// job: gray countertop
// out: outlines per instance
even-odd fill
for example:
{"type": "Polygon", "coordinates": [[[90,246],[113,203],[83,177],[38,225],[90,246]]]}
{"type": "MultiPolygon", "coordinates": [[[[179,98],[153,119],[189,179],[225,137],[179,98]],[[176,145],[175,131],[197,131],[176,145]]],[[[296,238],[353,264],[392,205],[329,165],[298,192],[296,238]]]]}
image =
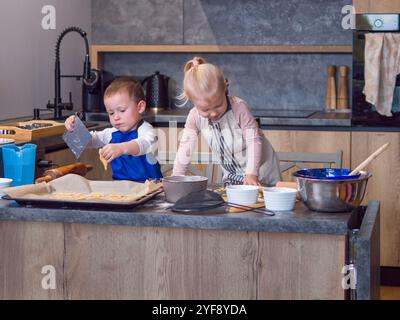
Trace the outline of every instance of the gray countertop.
{"type": "Polygon", "coordinates": [[[262,232],[316,233],[320,234],[343,235],[347,234],[349,225],[359,213],[355,212],[337,213],[324,213],[311,211],[301,202],[296,203],[294,212],[277,212],[275,216],[268,216],[261,213],[252,212],[232,213],[227,213],[225,208],[214,209],[202,214],[180,214],[172,212],[169,208],[171,204],[164,201],[164,195],[160,194],[146,203],[129,210],[121,210],[115,211],[94,209],[46,208],[21,206],[14,201],[0,200],[0,220],[58,222],[92,224],[103,224],[137,226],[169,227],[176,228],[209,229],[234,230],[262,232]]]}
{"type": "MultiPolygon", "coordinates": [[[[254,117],[258,119],[261,126],[326,126],[351,127],[351,113],[347,112],[331,112],[307,110],[252,110],[254,117]]],[[[153,124],[175,122],[179,125],[184,124],[190,109],[186,108],[179,109],[157,110],[149,110],[144,114],[143,118],[147,121],[153,124]]],[[[90,114],[88,117],[88,121],[108,121],[108,116],[105,114],[90,114]]]]}
{"type": "MultiPolygon", "coordinates": [[[[351,126],[351,113],[335,111],[333,112],[310,110],[259,110],[255,109],[251,111],[257,120],[259,120],[262,129],[281,130],[330,131],[350,131],[381,132],[400,132],[400,127],[375,127],[351,126]]],[[[183,127],[190,109],[188,108],[175,109],[164,110],[148,110],[143,116],[144,120],[161,127],[170,125],[174,123],[179,127],[183,127]]],[[[88,129],[95,130],[100,130],[110,125],[107,113],[98,113],[96,114],[87,114],[87,122],[96,125],[88,129]]],[[[0,123],[5,123],[18,120],[21,121],[31,120],[33,117],[21,117],[21,118],[2,120],[0,123]]]]}

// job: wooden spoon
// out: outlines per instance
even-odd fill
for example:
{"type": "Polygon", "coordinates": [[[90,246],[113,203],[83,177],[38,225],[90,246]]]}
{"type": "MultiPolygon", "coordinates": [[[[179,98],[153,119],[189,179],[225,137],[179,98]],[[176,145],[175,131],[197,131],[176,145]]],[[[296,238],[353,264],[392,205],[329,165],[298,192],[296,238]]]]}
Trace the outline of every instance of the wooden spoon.
{"type": "Polygon", "coordinates": [[[373,160],[379,155],[388,147],[390,143],[388,142],[387,142],[373,153],[367,158],[350,173],[349,176],[355,175],[357,174],[363,169],[373,160]]]}

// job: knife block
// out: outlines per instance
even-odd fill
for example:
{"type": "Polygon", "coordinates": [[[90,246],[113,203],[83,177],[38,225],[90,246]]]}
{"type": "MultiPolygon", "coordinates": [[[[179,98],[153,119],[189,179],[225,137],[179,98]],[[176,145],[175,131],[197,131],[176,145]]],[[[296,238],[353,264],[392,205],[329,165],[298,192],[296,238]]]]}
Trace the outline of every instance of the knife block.
{"type": "Polygon", "coordinates": [[[349,109],[348,91],[347,80],[348,70],[347,66],[343,65],[339,66],[339,80],[338,89],[337,108],[340,109],[349,109]]]}
{"type": "Polygon", "coordinates": [[[336,86],[336,69],[335,65],[328,65],[327,70],[327,87],[326,91],[325,108],[327,110],[335,110],[337,105],[336,86]]]}

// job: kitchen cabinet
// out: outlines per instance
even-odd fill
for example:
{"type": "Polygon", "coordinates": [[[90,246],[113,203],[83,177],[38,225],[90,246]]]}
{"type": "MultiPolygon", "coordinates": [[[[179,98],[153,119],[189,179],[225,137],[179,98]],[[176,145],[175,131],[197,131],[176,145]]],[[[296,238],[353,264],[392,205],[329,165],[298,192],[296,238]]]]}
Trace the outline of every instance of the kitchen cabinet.
{"type": "Polygon", "coordinates": [[[386,142],[390,142],[388,149],[372,162],[368,165],[368,169],[373,175],[368,182],[367,191],[364,200],[364,204],[370,199],[379,199],[381,203],[381,266],[393,266],[400,267],[400,161],[400,133],[396,132],[352,132],[351,145],[351,168],[355,167],[386,142]]]}
{"type": "Polygon", "coordinates": [[[353,4],[356,10],[357,15],[358,14],[365,13],[400,13],[400,1],[398,0],[378,0],[380,1],[372,0],[353,0],[353,4]]]}
{"type": "MultiPolygon", "coordinates": [[[[342,166],[345,168],[350,168],[350,132],[324,131],[287,130],[286,130],[263,130],[264,134],[269,140],[276,151],[291,152],[309,152],[313,153],[324,152],[335,152],[339,150],[343,152],[342,166]]],[[[173,163],[174,158],[177,150],[182,133],[183,128],[166,128],[158,127],[159,144],[160,164],[173,163]],[[170,161],[164,161],[167,157],[170,161]]],[[[200,134],[199,136],[195,151],[204,154],[212,152],[200,134]]],[[[284,173],[283,178],[284,181],[295,181],[291,174],[299,168],[294,168],[284,173]]],[[[198,165],[200,170],[204,170],[205,164],[198,165]]],[[[314,166],[310,162],[309,166],[314,166]]]]}
{"type": "Polygon", "coordinates": [[[71,151],[72,150],[68,149],[62,149],[57,151],[51,152],[45,154],[45,159],[50,160],[57,166],[61,166],[70,164],[76,162],[81,162],[87,164],[93,165],[93,169],[86,174],[85,178],[92,180],[112,180],[112,171],[109,165],[108,170],[104,170],[104,167],[99,158],[98,149],[86,149],[82,154],[78,160],[71,151]]]}
{"type": "MultiPolygon", "coordinates": [[[[342,168],[349,168],[350,164],[350,132],[326,131],[287,130],[264,130],[264,134],[274,147],[275,151],[286,152],[308,152],[312,153],[325,152],[335,152],[339,150],[343,151],[342,162],[342,168]]],[[[284,181],[295,181],[291,174],[295,171],[300,169],[298,168],[294,168],[284,173],[282,177],[284,181]]],[[[311,163],[307,166],[314,167],[311,163]]]]}

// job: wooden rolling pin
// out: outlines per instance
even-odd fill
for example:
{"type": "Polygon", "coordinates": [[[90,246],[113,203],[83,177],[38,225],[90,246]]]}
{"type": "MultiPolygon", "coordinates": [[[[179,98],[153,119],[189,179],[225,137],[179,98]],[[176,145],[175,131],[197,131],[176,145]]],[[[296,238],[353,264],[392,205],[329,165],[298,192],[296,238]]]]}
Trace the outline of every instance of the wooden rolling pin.
{"type": "Polygon", "coordinates": [[[57,168],[51,169],[45,171],[43,176],[35,180],[35,183],[46,182],[48,182],[67,174],[77,174],[83,176],[85,176],[87,172],[93,169],[93,166],[82,163],[73,163],[73,164],[62,166],[57,168]]]}
{"type": "Polygon", "coordinates": [[[349,174],[349,176],[357,174],[363,169],[372,161],[379,155],[388,147],[390,143],[388,142],[386,143],[378,149],[366,159],[349,174]]]}

